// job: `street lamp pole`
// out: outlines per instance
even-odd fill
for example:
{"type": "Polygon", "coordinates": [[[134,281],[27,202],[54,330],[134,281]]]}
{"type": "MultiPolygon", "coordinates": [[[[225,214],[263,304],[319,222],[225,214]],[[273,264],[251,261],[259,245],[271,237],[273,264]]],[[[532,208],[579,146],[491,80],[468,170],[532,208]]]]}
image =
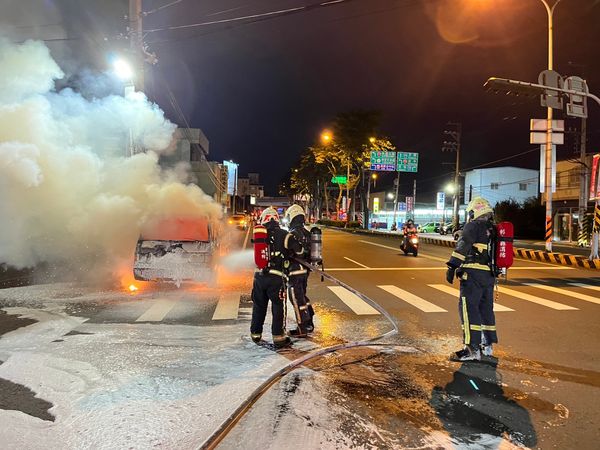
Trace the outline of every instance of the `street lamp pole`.
{"type": "MultiPolygon", "coordinates": [[[[553,227],[552,206],[552,174],[553,170],[552,163],[552,156],[553,150],[552,145],[552,130],[553,110],[549,106],[547,109],[547,126],[545,156],[545,188],[546,210],[545,235],[545,247],[547,252],[552,252],[553,227]]],[[[551,7],[546,0],[540,0],[543,4],[547,12],[548,18],[548,70],[553,70],[553,14],[556,7],[562,0],[557,0],[551,7]]]]}

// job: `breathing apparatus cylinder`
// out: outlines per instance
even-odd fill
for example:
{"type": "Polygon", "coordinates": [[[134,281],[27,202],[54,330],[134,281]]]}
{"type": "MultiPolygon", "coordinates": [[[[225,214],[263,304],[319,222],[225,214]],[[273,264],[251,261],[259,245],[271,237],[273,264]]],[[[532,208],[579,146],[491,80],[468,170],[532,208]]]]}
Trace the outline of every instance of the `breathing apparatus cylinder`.
{"type": "Polygon", "coordinates": [[[259,269],[263,269],[267,267],[269,260],[269,256],[268,235],[267,230],[264,226],[260,225],[255,225],[253,232],[253,237],[252,241],[254,248],[254,260],[256,265],[259,269]]]}
{"type": "Polygon", "coordinates": [[[501,222],[496,225],[496,239],[497,241],[495,247],[495,265],[500,269],[504,271],[513,265],[513,248],[514,228],[512,222],[501,222]]]}
{"type": "Polygon", "coordinates": [[[312,264],[317,264],[322,262],[322,231],[317,227],[313,227],[310,231],[310,260],[312,264]]]}

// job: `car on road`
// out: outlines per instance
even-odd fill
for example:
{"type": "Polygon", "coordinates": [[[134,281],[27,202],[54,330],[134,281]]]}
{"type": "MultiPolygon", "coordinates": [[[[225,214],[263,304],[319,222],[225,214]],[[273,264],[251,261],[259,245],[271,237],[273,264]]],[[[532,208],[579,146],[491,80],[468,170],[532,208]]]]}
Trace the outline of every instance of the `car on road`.
{"type": "Polygon", "coordinates": [[[230,216],[229,216],[226,222],[230,225],[234,225],[238,228],[244,230],[248,228],[250,222],[248,218],[245,214],[234,214],[230,216]]]}
{"type": "Polygon", "coordinates": [[[218,231],[218,224],[212,222],[207,218],[185,218],[179,217],[155,221],[146,225],[143,229],[136,246],[133,270],[135,279],[146,281],[169,281],[179,283],[183,281],[210,281],[214,274],[216,257],[219,248],[218,231]]]}
{"type": "Polygon", "coordinates": [[[435,233],[439,232],[441,226],[440,222],[429,222],[418,227],[418,231],[421,233],[435,233]]]}

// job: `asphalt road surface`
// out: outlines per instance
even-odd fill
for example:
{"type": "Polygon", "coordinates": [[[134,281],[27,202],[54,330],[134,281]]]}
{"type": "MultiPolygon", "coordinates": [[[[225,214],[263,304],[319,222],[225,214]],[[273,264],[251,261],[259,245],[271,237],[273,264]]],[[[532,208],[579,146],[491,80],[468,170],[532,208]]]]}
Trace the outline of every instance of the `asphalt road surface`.
{"type": "MultiPolygon", "coordinates": [[[[600,280],[596,272],[518,260],[500,285],[496,304],[499,339],[494,358],[463,364],[449,362],[447,355],[461,347],[456,281],[452,287],[445,282],[445,264],[451,249],[423,244],[418,257],[401,255],[397,240],[324,230],[325,271],[377,302],[399,322],[399,335],[382,340],[381,345],[353,348],[311,360],[279,381],[258,400],[221,443],[221,448],[281,448],[292,439],[302,448],[506,448],[512,447],[596,449],[600,434],[597,403],[600,399],[600,280]]],[[[11,429],[17,430],[6,442],[23,444],[26,448],[95,446],[98,433],[84,433],[91,427],[110,429],[115,447],[144,448],[151,445],[196,449],[264,378],[286,363],[319,348],[373,338],[392,328],[380,313],[345,289],[311,275],[309,293],[317,313],[317,329],[312,339],[295,341],[292,348],[276,354],[268,345],[256,346],[248,339],[252,271],[239,267],[222,275],[220,282],[210,286],[145,284],[136,294],[120,290],[104,290],[72,283],[0,289],[0,379],[0,409],[19,412],[50,424],[41,435],[34,434],[23,416],[9,416],[11,429]],[[117,408],[115,381],[142,373],[152,380],[151,388],[127,392],[127,399],[140,395],[157,401],[179,401],[193,385],[195,392],[229,392],[216,403],[201,399],[193,407],[193,417],[205,414],[206,420],[192,422],[179,404],[171,410],[170,403],[150,412],[142,408],[126,414],[117,408]],[[82,363],[95,368],[91,393],[56,389],[47,373],[38,380],[34,374],[74,363],[76,368],[63,369],[70,377],[80,373],[82,363]],[[95,398],[102,393],[102,411],[86,412],[92,425],[81,419],[81,410],[69,407],[85,398],[95,398]],[[139,421],[127,428],[135,416],[154,417],[152,441],[139,421]],[[110,357],[102,354],[104,348],[111,348],[110,357]],[[30,357],[43,354],[47,362],[30,357]],[[27,431],[30,440],[17,438],[27,431]],[[118,434],[122,424],[128,431],[118,434]],[[66,439],[70,429],[75,437],[66,439]]],[[[232,258],[238,263],[249,260],[248,233],[235,231],[236,246],[247,248],[232,258]]]]}

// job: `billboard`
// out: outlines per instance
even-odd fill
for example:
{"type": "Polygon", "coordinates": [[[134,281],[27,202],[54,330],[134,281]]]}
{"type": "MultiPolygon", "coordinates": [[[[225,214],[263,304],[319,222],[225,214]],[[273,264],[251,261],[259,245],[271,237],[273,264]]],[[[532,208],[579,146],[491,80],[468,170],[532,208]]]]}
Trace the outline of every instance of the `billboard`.
{"type": "Polygon", "coordinates": [[[238,170],[238,164],[231,161],[223,161],[223,165],[227,167],[228,172],[227,191],[227,195],[234,195],[236,189],[236,185],[238,170]]]}
{"type": "Polygon", "coordinates": [[[443,210],[445,207],[445,193],[443,192],[437,192],[436,203],[436,209],[441,210],[443,210]]]}
{"type": "Polygon", "coordinates": [[[590,200],[595,200],[600,198],[600,154],[593,155],[591,172],[590,193],[590,200]]]}

